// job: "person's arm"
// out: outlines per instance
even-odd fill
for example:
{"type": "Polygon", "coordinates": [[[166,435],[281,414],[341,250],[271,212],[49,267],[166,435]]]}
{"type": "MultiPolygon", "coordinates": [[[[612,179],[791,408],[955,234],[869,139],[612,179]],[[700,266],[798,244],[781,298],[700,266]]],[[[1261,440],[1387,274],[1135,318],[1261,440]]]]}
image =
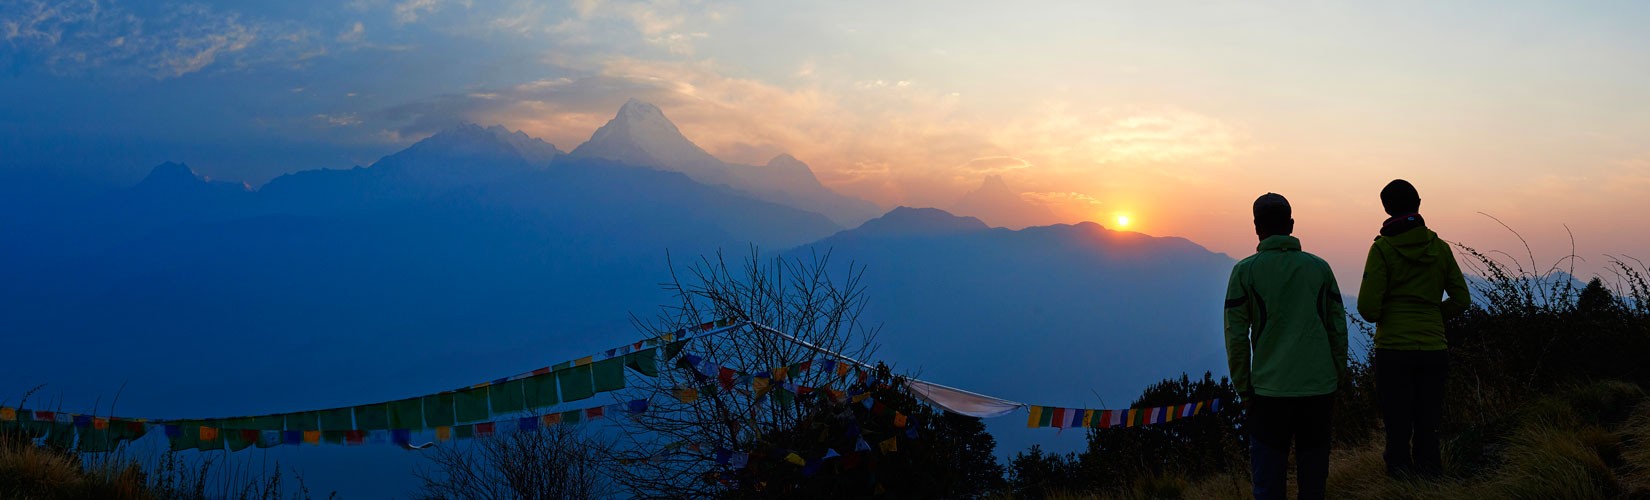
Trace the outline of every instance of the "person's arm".
{"type": "Polygon", "coordinates": [[[1328,314],[1326,320],[1330,324],[1329,341],[1333,361],[1337,371],[1337,375],[1342,386],[1350,383],[1348,369],[1348,334],[1346,312],[1343,298],[1336,279],[1331,268],[1325,263],[1324,268],[1327,278],[1327,289],[1324,294],[1322,307],[1328,314]]]}
{"type": "Polygon", "coordinates": [[[1386,289],[1388,274],[1385,260],[1378,249],[1376,244],[1372,244],[1367,256],[1357,301],[1357,310],[1364,320],[1373,323],[1379,323],[1386,289]]]}
{"type": "Polygon", "coordinates": [[[1241,266],[1234,266],[1227,289],[1224,314],[1224,331],[1229,369],[1234,389],[1247,398],[1253,391],[1250,378],[1250,356],[1249,333],[1251,324],[1250,303],[1254,299],[1247,296],[1247,289],[1242,285],[1241,266]]]}
{"type": "Polygon", "coordinates": [[[1453,252],[1448,248],[1448,244],[1439,240],[1439,244],[1446,245],[1444,262],[1445,266],[1445,292],[1447,296],[1441,305],[1441,311],[1445,317],[1451,317],[1463,313],[1470,307],[1471,301],[1470,292],[1458,263],[1453,252]]]}

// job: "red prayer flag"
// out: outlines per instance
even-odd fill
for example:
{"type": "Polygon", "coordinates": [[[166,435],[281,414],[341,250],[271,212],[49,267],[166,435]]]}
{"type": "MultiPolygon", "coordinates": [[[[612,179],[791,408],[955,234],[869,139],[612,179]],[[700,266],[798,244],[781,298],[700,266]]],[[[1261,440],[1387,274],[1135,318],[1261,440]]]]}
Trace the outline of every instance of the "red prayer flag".
{"type": "Polygon", "coordinates": [[[480,437],[491,436],[495,434],[496,428],[496,423],[492,422],[484,422],[482,423],[478,423],[474,425],[474,430],[475,436],[480,437]]]}
{"type": "Polygon", "coordinates": [[[735,371],[726,367],[721,367],[718,373],[718,380],[724,389],[729,389],[733,388],[735,376],[737,375],[735,371]]]}
{"type": "Polygon", "coordinates": [[[346,444],[355,445],[363,444],[367,432],[363,430],[347,430],[349,431],[344,431],[346,444]]]}

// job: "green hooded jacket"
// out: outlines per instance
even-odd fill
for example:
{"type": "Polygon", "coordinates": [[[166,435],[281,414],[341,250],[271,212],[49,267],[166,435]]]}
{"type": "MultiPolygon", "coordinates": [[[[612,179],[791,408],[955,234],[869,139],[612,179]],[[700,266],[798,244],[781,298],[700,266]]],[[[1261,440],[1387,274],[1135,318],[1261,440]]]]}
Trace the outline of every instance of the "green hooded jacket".
{"type": "Polygon", "coordinates": [[[1347,364],[1347,326],[1341,294],[1331,268],[1321,258],[1301,250],[1300,241],[1291,235],[1270,236],[1259,243],[1257,253],[1236,263],[1230,276],[1225,305],[1225,340],[1232,382],[1236,391],[1274,397],[1298,397],[1328,394],[1336,390],[1347,364]]]}
{"type": "Polygon", "coordinates": [[[1407,230],[1392,236],[1377,236],[1369,251],[1359,292],[1357,309],[1364,319],[1376,324],[1375,347],[1381,349],[1432,351],[1447,349],[1443,318],[1464,312],[1470,305],[1470,295],[1462,273],[1449,246],[1431,230],[1423,226],[1407,230]]]}

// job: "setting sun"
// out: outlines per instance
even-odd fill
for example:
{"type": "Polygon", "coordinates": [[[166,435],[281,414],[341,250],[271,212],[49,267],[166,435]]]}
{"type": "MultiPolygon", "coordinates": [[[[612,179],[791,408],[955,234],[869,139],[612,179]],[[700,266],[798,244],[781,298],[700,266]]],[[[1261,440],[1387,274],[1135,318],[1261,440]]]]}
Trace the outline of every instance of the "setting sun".
{"type": "Polygon", "coordinates": [[[1124,215],[1120,214],[1115,217],[1116,223],[1119,228],[1127,228],[1130,224],[1130,219],[1128,215],[1124,215]]]}

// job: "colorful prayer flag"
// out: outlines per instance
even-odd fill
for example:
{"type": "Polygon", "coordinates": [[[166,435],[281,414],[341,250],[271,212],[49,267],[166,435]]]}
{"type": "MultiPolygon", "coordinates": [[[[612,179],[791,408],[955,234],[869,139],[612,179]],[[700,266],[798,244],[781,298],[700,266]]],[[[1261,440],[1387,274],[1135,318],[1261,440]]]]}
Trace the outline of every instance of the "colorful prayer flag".
{"type": "Polygon", "coordinates": [[[452,428],[448,426],[439,426],[435,428],[436,436],[436,440],[444,442],[452,439],[452,428]]]}
{"type": "Polygon", "coordinates": [[[0,421],[17,421],[17,414],[15,409],[11,408],[0,407],[0,421]]]}
{"type": "Polygon", "coordinates": [[[699,397],[699,391],[695,388],[689,387],[675,389],[672,393],[676,399],[684,403],[693,403],[697,401],[699,397]]]}
{"type": "Polygon", "coordinates": [[[303,443],[312,445],[321,443],[322,431],[316,430],[306,430],[302,432],[302,437],[303,443]]]}
{"type": "Polygon", "coordinates": [[[592,368],[593,388],[595,392],[608,392],[623,389],[625,385],[624,372],[625,358],[611,358],[594,363],[592,368]]]}
{"type": "Polygon", "coordinates": [[[802,466],[806,465],[806,461],[798,454],[793,451],[785,456],[785,461],[798,466],[802,466]]]}
{"type": "Polygon", "coordinates": [[[491,417],[489,410],[489,396],[491,387],[483,387],[460,390],[454,393],[454,400],[455,416],[459,422],[471,422],[487,420],[491,417]]]}
{"type": "Polygon", "coordinates": [[[476,437],[486,437],[494,435],[496,431],[496,423],[492,422],[485,422],[474,424],[476,437]]]}
{"type": "Polygon", "coordinates": [[[549,413],[541,416],[542,422],[544,426],[550,426],[557,425],[562,423],[562,415],[559,413],[549,413]]]}
{"type": "Polygon", "coordinates": [[[389,413],[387,404],[380,403],[380,404],[358,406],[354,408],[354,413],[356,428],[364,430],[379,430],[388,429],[390,425],[389,413]]]}
{"type": "Polygon", "coordinates": [[[333,431],[350,430],[354,428],[353,419],[353,408],[346,407],[320,411],[319,418],[320,430],[326,431],[330,430],[333,431]]]}
{"type": "Polygon", "coordinates": [[[594,390],[592,376],[592,369],[590,365],[586,364],[559,371],[556,375],[558,379],[560,390],[561,402],[573,402],[587,399],[594,395],[594,390]]]}
{"type": "Polygon", "coordinates": [[[526,385],[525,378],[496,384],[492,387],[489,395],[492,414],[508,414],[521,412],[526,409],[524,386],[526,385]]]}
{"type": "Polygon", "coordinates": [[[880,450],[884,453],[892,453],[898,451],[897,441],[897,437],[891,437],[879,443],[880,450]]]}
{"type": "Polygon", "coordinates": [[[638,346],[637,351],[625,355],[625,366],[630,368],[645,376],[654,377],[658,376],[657,353],[657,349],[651,348],[643,350],[638,346]]]}
{"type": "Polygon", "coordinates": [[[415,430],[424,430],[423,405],[423,398],[412,398],[387,403],[389,415],[389,425],[393,428],[415,430]]]}
{"type": "Polygon", "coordinates": [[[557,380],[554,374],[547,372],[543,374],[537,374],[524,380],[524,386],[525,403],[528,409],[540,409],[556,405],[560,402],[557,393],[557,380]]]}
{"type": "Polygon", "coordinates": [[[422,402],[425,424],[431,426],[451,426],[456,422],[455,415],[455,394],[449,392],[423,397],[422,402]]]}

